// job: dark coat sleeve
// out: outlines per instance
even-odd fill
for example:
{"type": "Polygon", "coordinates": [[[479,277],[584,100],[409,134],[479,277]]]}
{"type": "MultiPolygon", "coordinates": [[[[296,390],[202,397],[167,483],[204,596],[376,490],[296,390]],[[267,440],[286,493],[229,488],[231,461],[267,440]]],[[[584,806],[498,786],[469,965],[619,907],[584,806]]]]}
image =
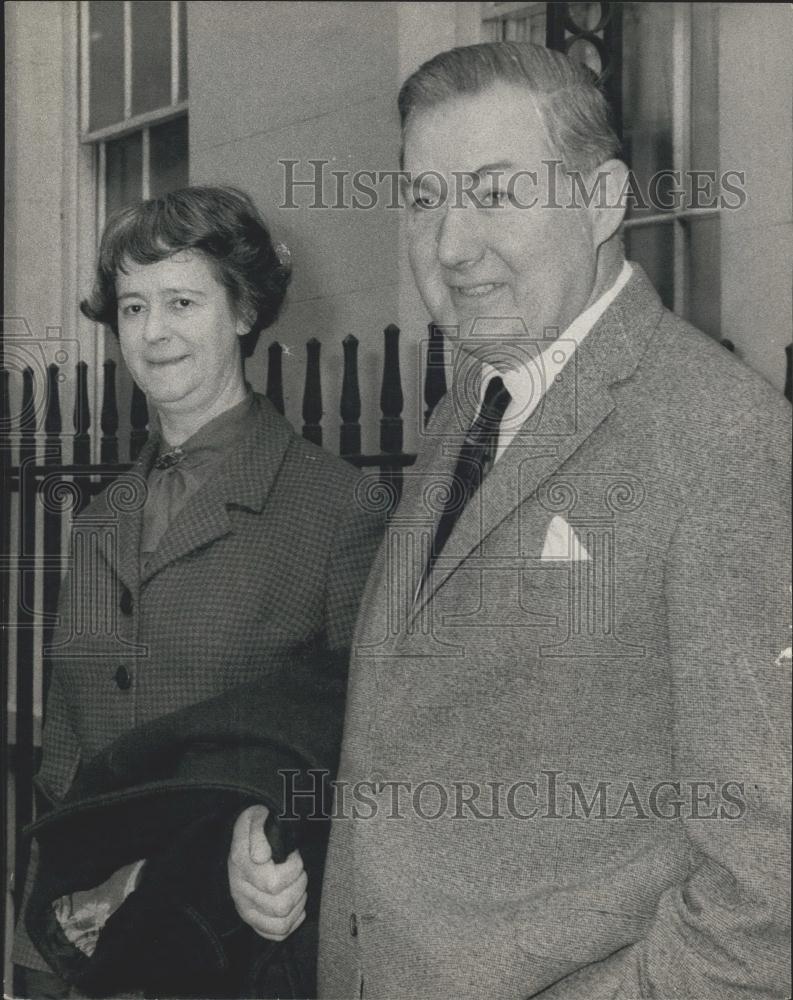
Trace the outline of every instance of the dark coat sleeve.
{"type": "MultiPolygon", "coordinates": [[[[67,697],[63,687],[63,679],[59,670],[54,670],[52,676],[47,698],[42,745],[43,758],[41,767],[35,779],[36,787],[50,804],[63,796],[71,783],[80,761],[79,745],[69,714],[67,697]]],[[[22,967],[44,972],[48,967],[31,942],[20,919],[15,936],[12,955],[14,963],[22,967]]],[[[26,909],[35,876],[38,860],[37,844],[33,842],[31,846],[21,911],[26,909]]],[[[70,592],[67,578],[62,582],[59,603],[59,618],[62,629],[67,627],[70,592]]]]}
{"type": "Polygon", "coordinates": [[[321,864],[328,830],[323,817],[331,798],[321,792],[336,769],[342,724],[346,654],[311,648],[281,664],[264,679],[163,717],[124,734],[83,768],[63,802],[31,829],[39,843],[40,863],[25,922],[34,944],[58,973],[84,991],[105,996],[140,989],[160,995],[243,996],[247,990],[274,990],[285,996],[284,978],[297,971],[284,966],[284,955],[240,922],[229,896],[225,864],[235,817],[250,804],[264,801],[275,818],[276,852],[282,856],[296,846],[304,853],[307,868],[321,864]],[[52,902],[64,894],[98,885],[118,868],[140,858],[147,858],[141,883],[104,926],[95,954],[89,960],[68,942],[53,917],[52,902]],[[317,791],[317,795],[288,795],[292,789],[317,791]],[[280,977],[272,989],[267,981],[271,975],[280,977]]]}

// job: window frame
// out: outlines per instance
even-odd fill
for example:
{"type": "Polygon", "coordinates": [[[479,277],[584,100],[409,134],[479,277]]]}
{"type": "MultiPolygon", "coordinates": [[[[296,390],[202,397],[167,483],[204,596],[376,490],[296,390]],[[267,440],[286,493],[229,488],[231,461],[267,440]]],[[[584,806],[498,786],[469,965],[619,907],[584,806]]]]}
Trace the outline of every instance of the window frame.
{"type": "MultiPolygon", "coordinates": [[[[672,106],[672,168],[683,176],[692,168],[691,146],[692,92],[692,12],[690,3],[672,3],[673,24],[672,45],[672,77],[673,83],[672,106]]],[[[722,216],[722,208],[699,208],[678,206],[668,210],[625,219],[621,226],[623,233],[645,226],[673,225],[673,312],[688,320],[690,300],[690,277],[693,264],[691,249],[691,226],[696,220],[722,216]]]]}
{"type": "MultiPolygon", "coordinates": [[[[150,128],[181,117],[189,118],[189,98],[179,102],[181,51],[181,16],[187,17],[187,7],[180,8],[179,0],[171,0],[171,105],[132,116],[132,0],[123,0],[123,32],[124,118],[117,123],[94,130],[89,129],[90,113],[90,0],[67,5],[67,24],[64,41],[66,53],[64,87],[66,106],[66,120],[64,176],[71,180],[64,210],[64,315],[71,316],[89,364],[89,393],[92,418],[91,457],[93,462],[100,462],[101,435],[98,431],[104,390],[104,361],[116,351],[107,351],[104,327],[85,319],[78,306],[93,284],[98,241],[105,226],[107,213],[106,184],[107,143],[137,132],[142,134],[141,199],[150,196],[150,128]]],[[[126,420],[126,397],[124,368],[120,364],[116,375],[120,418],[126,420]]]]}
{"type": "Polygon", "coordinates": [[[120,0],[123,6],[123,52],[124,116],[120,122],[90,131],[90,55],[89,22],[90,0],[80,0],[79,11],[80,49],[80,143],[95,148],[96,190],[97,202],[96,231],[100,233],[106,220],[106,151],[108,142],[138,132],[142,134],[141,198],[146,199],[150,194],[150,128],[189,114],[189,99],[179,101],[181,81],[180,72],[181,17],[186,15],[186,8],[181,7],[179,0],[170,0],[171,103],[167,106],[132,116],[132,0],[120,0]]]}

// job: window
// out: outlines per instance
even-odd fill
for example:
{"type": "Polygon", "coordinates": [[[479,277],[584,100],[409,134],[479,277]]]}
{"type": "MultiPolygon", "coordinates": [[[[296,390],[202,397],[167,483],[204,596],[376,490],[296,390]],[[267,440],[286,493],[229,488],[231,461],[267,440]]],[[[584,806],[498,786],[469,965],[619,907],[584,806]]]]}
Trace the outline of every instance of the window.
{"type": "Polygon", "coordinates": [[[631,206],[624,226],[627,255],[641,263],[667,306],[716,338],[720,327],[720,208],[707,206],[713,201],[708,176],[718,178],[719,162],[718,95],[718,5],[709,3],[627,3],[622,5],[624,52],[623,56],[624,154],[649,207],[631,206]],[[669,183],[657,185],[656,198],[648,188],[652,177],[669,170],[669,183]],[[694,184],[701,184],[701,195],[693,194],[694,184]],[[695,171],[702,172],[697,182],[695,171]]]}
{"type": "Polygon", "coordinates": [[[634,173],[637,189],[648,205],[630,203],[624,224],[626,254],[644,267],[666,305],[715,337],[720,333],[720,252],[719,207],[707,207],[709,178],[719,171],[718,98],[718,3],[540,3],[492,2],[482,4],[482,38],[490,40],[526,40],[563,49],[601,75],[622,133],[624,157],[634,173]],[[691,171],[701,171],[704,197],[691,199],[691,171]],[[655,204],[650,204],[650,181],[662,171],[670,171],[666,184],[657,185],[655,204]],[[672,188],[679,170],[684,198],[677,197],[672,188]]]}
{"type": "MultiPolygon", "coordinates": [[[[189,181],[187,36],[187,6],[184,0],[82,0],[79,9],[79,113],[81,150],[87,153],[85,195],[76,229],[80,247],[75,302],[89,291],[98,240],[111,213],[128,204],[188,185],[189,181]]],[[[132,382],[121,360],[117,340],[94,327],[94,349],[85,351],[95,370],[90,377],[93,421],[96,428],[106,389],[103,359],[116,362],[117,394],[121,439],[127,439],[132,408],[142,406],[139,398],[135,401],[132,382]]],[[[94,460],[98,460],[99,434],[94,434],[94,460]]],[[[78,326],[86,322],[78,315],[78,326]]]]}
{"type": "Polygon", "coordinates": [[[97,227],[100,232],[108,215],[131,202],[163,193],[188,184],[187,51],[186,3],[181,0],[93,0],[81,3],[81,141],[94,147],[97,203],[97,227]]]}
{"type": "Polygon", "coordinates": [[[535,2],[531,3],[509,2],[492,2],[483,4],[483,41],[526,41],[544,45],[546,41],[546,4],[535,2]]]}
{"type": "Polygon", "coordinates": [[[533,2],[499,2],[483,3],[483,32],[485,40],[500,41],[526,41],[563,49],[573,58],[584,62],[600,75],[607,60],[600,57],[609,41],[607,24],[612,21],[614,4],[594,2],[547,3],[533,2]]]}

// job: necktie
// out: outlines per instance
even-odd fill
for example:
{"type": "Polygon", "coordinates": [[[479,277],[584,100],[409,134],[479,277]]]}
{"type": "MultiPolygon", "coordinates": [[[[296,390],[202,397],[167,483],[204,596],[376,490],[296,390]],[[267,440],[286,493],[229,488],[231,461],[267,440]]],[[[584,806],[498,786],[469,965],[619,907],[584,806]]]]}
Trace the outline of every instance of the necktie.
{"type": "Polygon", "coordinates": [[[440,554],[464,508],[480,486],[493,464],[497,449],[500,425],[511,397],[500,377],[493,377],[488,384],[482,405],[462,445],[454,471],[452,486],[436,530],[423,578],[427,579],[435,561],[440,554]]]}

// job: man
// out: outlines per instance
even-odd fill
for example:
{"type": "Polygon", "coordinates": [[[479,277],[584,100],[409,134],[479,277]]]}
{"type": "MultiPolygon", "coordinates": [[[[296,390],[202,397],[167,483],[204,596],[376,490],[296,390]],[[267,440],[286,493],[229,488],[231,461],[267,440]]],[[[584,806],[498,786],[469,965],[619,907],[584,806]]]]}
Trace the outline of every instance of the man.
{"type": "MultiPolygon", "coordinates": [[[[751,998],[784,996],[788,988],[786,688],[789,680],[789,408],[780,396],[714,342],[665,310],[639,266],[625,262],[619,233],[626,176],[602,99],[586,71],[561,55],[527,44],[495,43],[444,52],[417,70],[400,91],[404,167],[412,183],[408,228],[413,274],[432,317],[447,333],[453,384],[432,419],[364,595],[353,650],[335,819],[323,886],[319,979],[321,997],[413,998],[751,998]]],[[[261,928],[296,904],[270,865],[258,884],[261,928]]],[[[236,862],[255,885],[239,844],[236,862]]]]}

